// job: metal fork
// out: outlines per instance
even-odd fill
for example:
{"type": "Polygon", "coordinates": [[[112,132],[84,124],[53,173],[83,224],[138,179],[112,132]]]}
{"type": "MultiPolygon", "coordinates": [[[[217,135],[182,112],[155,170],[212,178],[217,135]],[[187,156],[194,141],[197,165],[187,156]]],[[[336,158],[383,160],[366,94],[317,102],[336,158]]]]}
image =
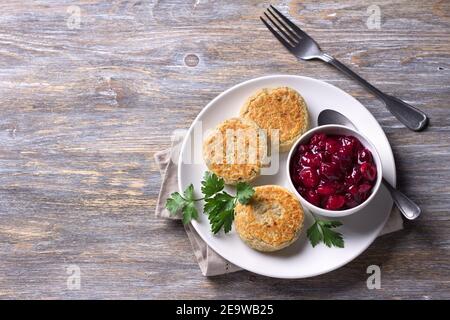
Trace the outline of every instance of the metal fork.
{"type": "Polygon", "coordinates": [[[387,108],[397,119],[410,129],[415,131],[419,131],[425,128],[428,123],[428,119],[427,115],[418,109],[399,99],[390,95],[384,93],[372,85],[350,69],[329,54],[322,52],[318,44],[306,33],[277,10],[274,6],[271,5],[264,14],[266,18],[260,17],[262,21],[278,40],[293,54],[298,58],[304,60],[319,59],[332,65],[342,72],[356,80],[363,86],[384,101],[387,108]]]}

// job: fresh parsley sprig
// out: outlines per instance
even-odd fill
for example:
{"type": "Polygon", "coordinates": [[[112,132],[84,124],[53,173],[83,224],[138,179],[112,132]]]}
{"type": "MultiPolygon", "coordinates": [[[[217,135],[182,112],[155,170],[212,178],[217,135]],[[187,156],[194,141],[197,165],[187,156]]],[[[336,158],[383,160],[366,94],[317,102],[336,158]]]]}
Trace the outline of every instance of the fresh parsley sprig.
{"type": "Polygon", "coordinates": [[[307,236],[310,241],[311,245],[314,247],[322,241],[328,248],[334,246],[340,248],[344,248],[344,242],[342,234],[331,229],[336,228],[342,225],[342,223],[338,221],[333,221],[321,220],[313,215],[315,221],[313,225],[307,230],[307,236]]]}
{"type": "MultiPolygon", "coordinates": [[[[241,182],[236,185],[236,195],[232,196],[225,191],[223,191],[205,199],[204,213],[208,215],[211,227],[211,231],[215,234],[219,232],[223,228],[224,232],[228,233],[231,229],[234,218],[234,210],[237,203],[246,204],[249,202],[255,191],[248,183],[241,182]]],[[[209,184],[207,179],[205,184],[209,184]]]]}
{"type": "Polygon", "coordinates": [[[170,197],[166,201],[165,207],[170,211],[171,215],[174,215],[181,211],[182,213],[182,218],[183,224],[187,224],[193,219],[198,219],[198,212],[194,203],[203,199],[204,198],[195,199],[194,194],[194,188],[191,183],[185,190],[182,196],[179,192],[172,193],[170,197]]]}
{"type": "Polygon", "coordinates": [[[166,207],[172,215],[181,211],[183,215],[183,223],[187,224],[193,219],[197,219],[198,213],[195,204],[196,201],[205,200],[203,211],[208,217],[211,227],[211,231],[216,235],[222,228],[227,234],[231,229],[234,218],[234,209],[237,203],[247,204],[253,195],[255,191],[249,184],[241,182],[236,185],[236,195],[233,196],[223,190],[225,185],[224,180],[213,173],[206,171],[201,184],[201,190],[204,196],[203,198],[194,199],[194,188],[192,184],[184,191],[183,195],[177,192],[171,194],[166,203],[166,207]]]}

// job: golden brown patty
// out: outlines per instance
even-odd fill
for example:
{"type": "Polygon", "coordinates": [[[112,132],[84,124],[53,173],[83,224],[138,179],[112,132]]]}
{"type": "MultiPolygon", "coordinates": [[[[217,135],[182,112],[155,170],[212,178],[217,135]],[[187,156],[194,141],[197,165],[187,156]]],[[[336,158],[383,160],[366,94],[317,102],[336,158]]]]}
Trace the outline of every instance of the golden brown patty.
{"type": "Polygon", "coordinates": [[[223,178],[226,184],[236,184],[239,182],[248,182],[256,178],[260,174],[261,164],[260,158],[267,148],[267,140],[263,137],[258,135],[262,132],[257,125],[252,121],[248,119],[238,118],[231,118],[219,124],[213,132],[204,140],[203,147],[203,156],[208,168],[217,175],[223,178]]]}
{"type": "Polygon", "coordinates": [[[279,87],[272,89],[263,89],[255,93],[240,110],[240,116],[246,118],[253,120],[260,127],[267,130],[269,138],[271,138],[270,129],[279,129],[279,142],[280,152],[288,151],[292,145],[309,127],[309,119],[307,107],[303,98],[298,92],[291,88],[287,87],[279,87]]]}
{"type": "Polygon", "coordinates": [[[259,186],[255,188],[255,194],[247,205],[237,204],[235,210],[235,228],[242,240],[251,247],[257,250],[266,252],[279,250],[288,246],[294,242],[298,237],[304,221],[304,214],[302,206],[295,196],[286,189],[282,187],[274,185],[259,186]]]}

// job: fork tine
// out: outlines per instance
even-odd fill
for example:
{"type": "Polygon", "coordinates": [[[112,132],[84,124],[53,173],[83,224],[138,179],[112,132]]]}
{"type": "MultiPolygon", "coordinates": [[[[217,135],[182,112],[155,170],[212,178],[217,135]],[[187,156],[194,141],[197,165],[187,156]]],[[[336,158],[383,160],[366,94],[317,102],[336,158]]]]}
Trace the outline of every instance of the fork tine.
{"type": "Polygon", "coordinates": [[[281,25],[291,36],[293,38],[298,42],[301,40],[301,37],[295,33],[282,21],[268,8],[267,11],[268,12],[273,16],[279,25],[281,25]]]}
{"type": "Polygon", "coordinates": [[[264,14],[266,17],[278,31],[279,32],[283,35],[285,39],[289,41],[291,44],[295,46],[296,44],[295,37],[293,40],[291,36],[287,34],[283,28],[276,24],[269,15],[265,12],[264,13],[264,14]]]}
{"type": "Polygon", "coordinates": [[[277,32],[261,17],[260,18],[261,20],[265,25],[273,34],[288,50],[292,51],[293,47],[288,41],[287,41],[277,32]]]}
{"type": "Polygon", "coordinates": [[[272,8],[287,24],[295,31],[303,37],[307,37],[310,38],[308,34],[300,29],[300,28],[291,21],[286,17],[272,5],[270,5],[270,8],[272,8]]]}

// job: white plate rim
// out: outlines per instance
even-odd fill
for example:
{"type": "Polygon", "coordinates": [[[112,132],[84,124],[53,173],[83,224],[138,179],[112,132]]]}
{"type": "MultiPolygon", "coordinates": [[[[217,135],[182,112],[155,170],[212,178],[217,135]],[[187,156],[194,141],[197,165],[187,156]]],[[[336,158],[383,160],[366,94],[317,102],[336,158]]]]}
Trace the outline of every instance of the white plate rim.
{"type": "MultiPolygon", "coordinates": [[[[193,121],[186,134],[181,145],[178,164],[182,163],[183,151],[195,125],[199,120],[215,102],[231,92],[254,82],[282,78],[296,78],[319,83],[322,85],[328,86],[345,94],[353,98],[360,106],[368,111],[368,115],[377,123],[381,130],[381,134],[380,136],[389,147],[389,152],[385,155],[390,158],[389,160],[393,165],[393,174],[391,181],[392,185],[396,186],[397,179],[395,159],[392,150],[392,148],[383,129],[376,119],[366,107],[357,99],[343,90],[325,81],[309,77],[296,75],[282,74],[274,74],[250,79],[239,83],[229,88],[221,93],[209,102],[199,113],[193,121]]],[[[298,279],[314,277],[320,275],[325,274],[338,269],[354,260],[364,252],[375,240],[379,235],[389,218],[390,214],[387,214],[383,222],[379,226],[374,234],[375,236],[367,242],[367,245],[362,247],[353,257],[342,262],[326,270],[322,270],[315,273],[311,273],[306,276],[294,276],[276,275],[272,273],[264,272],[243,266],[237,260],[233,259],[224,258],[242,269],[261,275],[273,278],[286,279],[298,279]]],[[[209,243],[198,230],[198,225],[194,219],[191,224],[202,239],[209,246],[218,254],[222,256],[219,249],[213,244],[209,243]]],[[[177,176],[178,174],[178,188],[180,192],[183,192],[181,178],[182,165],[178,165],[177,176]]]]}

